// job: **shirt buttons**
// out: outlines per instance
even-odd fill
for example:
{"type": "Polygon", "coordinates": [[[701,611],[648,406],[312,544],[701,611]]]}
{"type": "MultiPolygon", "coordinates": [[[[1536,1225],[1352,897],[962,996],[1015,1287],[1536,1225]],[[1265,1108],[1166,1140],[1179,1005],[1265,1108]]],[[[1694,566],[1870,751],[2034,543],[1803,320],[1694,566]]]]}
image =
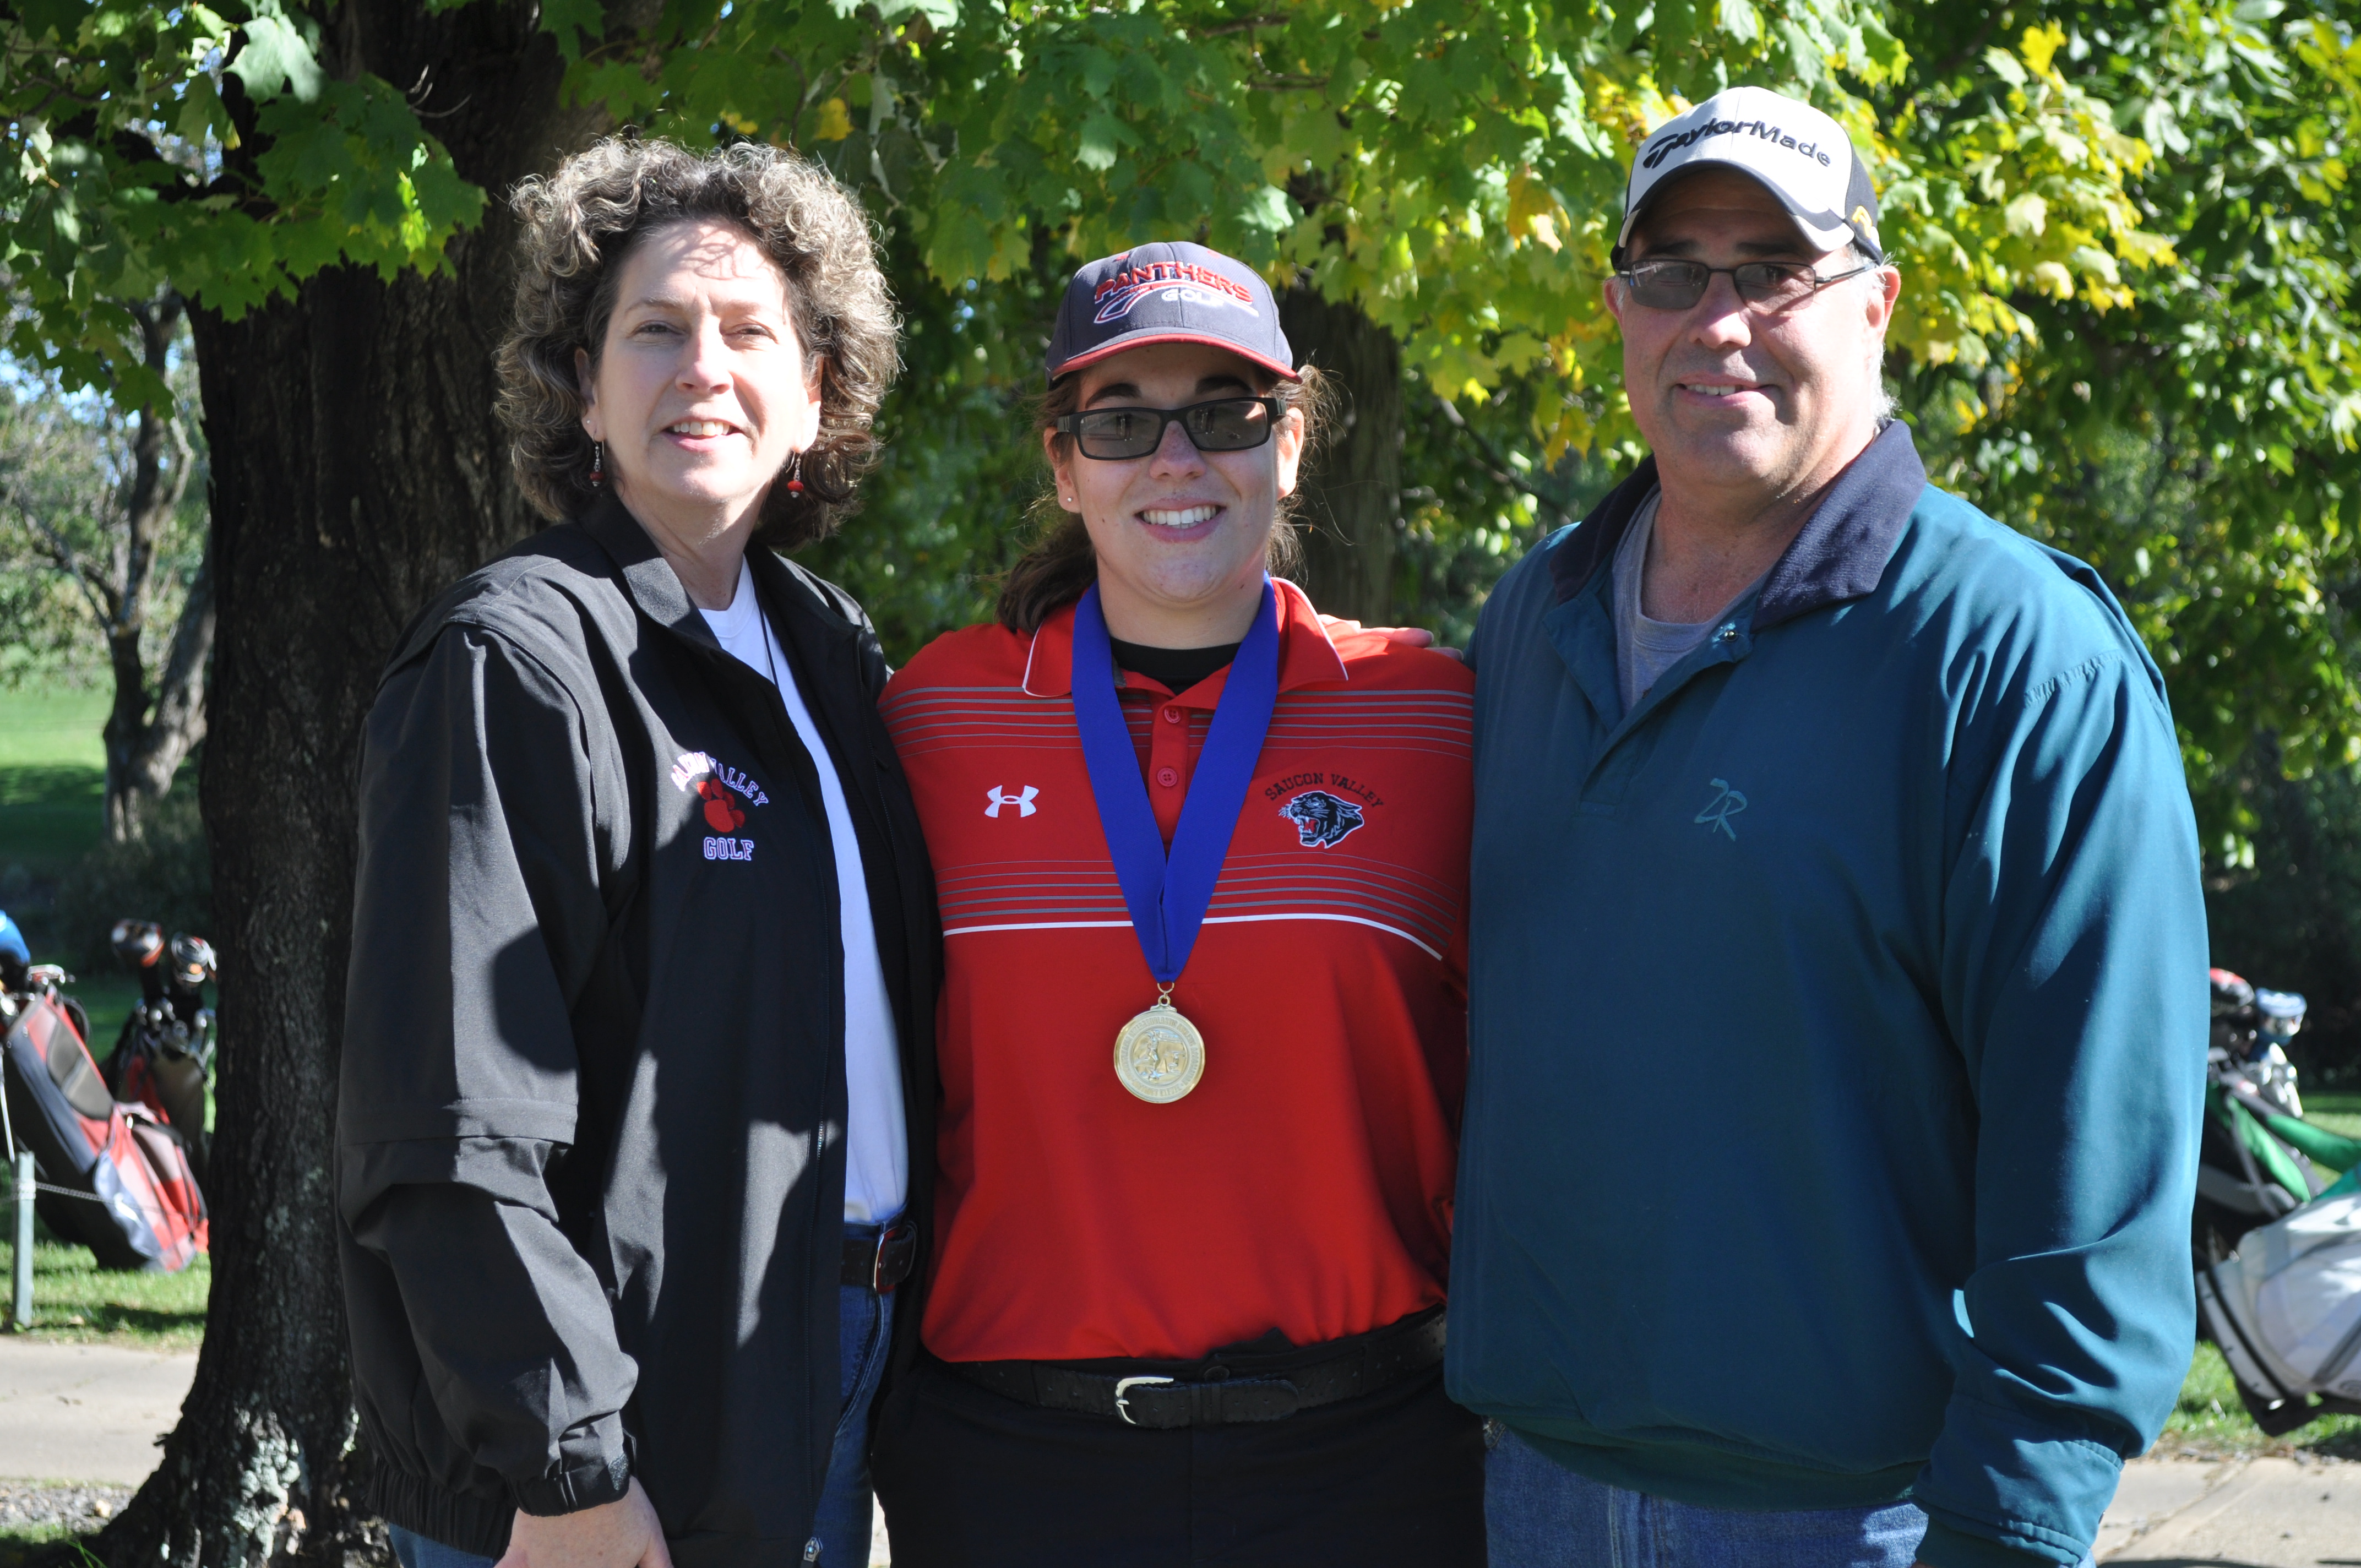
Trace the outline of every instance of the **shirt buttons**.
{"type": "Polygon", "coordinates": [[[1157,770],[1156,778],[1159,784],[1168,788],[1176,786],[1180,781],[1179,770],[1170,766],[1165,766],[1157,770]]]}
{"type": "Polygon", "coordinates": [[[1180,723],[1183,718],[1183,711],[1176,705],[1169,705],[1163,707],[1161,716],[1167,723],[1180,723]]]}
{"type": "Polygon", "coordinates": [[[1718,641],[1727,642],[1734,640],[1739,633],[1735,622],[1726,622],[1718,628],[1714,635],[1718,641]]]}

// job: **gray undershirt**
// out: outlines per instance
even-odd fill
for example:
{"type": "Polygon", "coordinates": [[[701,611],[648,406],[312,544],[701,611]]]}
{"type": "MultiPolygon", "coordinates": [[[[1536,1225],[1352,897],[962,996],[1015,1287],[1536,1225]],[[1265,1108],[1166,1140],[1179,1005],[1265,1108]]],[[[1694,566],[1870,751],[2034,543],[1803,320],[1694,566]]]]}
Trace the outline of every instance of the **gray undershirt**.
{"type": "Polygon", "coordinates": [[[1714,616],[1696,623],[1654,620],[1642,612],[1642,577],[1662,491],[1656,491],[1642,502],[1619,545],[1612,565],[1619,683],[1624,711],[1629,712],[1668,670],[1706,640],[1731,607],[1750,594],[1759,583],[1748,585],[1714,616]]]}

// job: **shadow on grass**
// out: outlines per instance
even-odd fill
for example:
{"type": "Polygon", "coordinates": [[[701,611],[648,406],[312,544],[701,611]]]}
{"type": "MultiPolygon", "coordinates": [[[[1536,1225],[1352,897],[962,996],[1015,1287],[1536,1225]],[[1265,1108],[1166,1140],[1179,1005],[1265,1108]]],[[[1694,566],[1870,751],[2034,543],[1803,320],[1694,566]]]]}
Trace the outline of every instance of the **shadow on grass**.
{"type": "Polygon", "coordinates": [[[43,1568],[104,1568],[104,1564],[82,1543],[87,1532],[74,1531],[62,1525],[44,1525],[0,1530],[0,1568],[31,1568],[38,1563],[43,1568]]]}
{"type": "Polygon", "coordinates": [[[83,806],[104,801],[104,771],[85,764],[0,764],[0,806],[83,806]]]}
{"type": "Polygon", "coordinates": [[[2361,1462],[2361,1421],[2334,1431],[2304,1445],[2308,1451],[2315,1454],[2345,1461],[2361,1462]]]}
{"type": "MultiPolygon", "coordinates": [[[[25,1336],[54,1343],[110,1343],[126,1347],[164,1352],[192,1352],[203,1343],[210,1286],[210,1258],[201,1255],[179,1275],[101,1269],[86,1249],[47,1238],[35,1247],[34,1324],[25,1336]]],[[[0,1255],[14,1250],[0,1245],[0,1255]]]]}

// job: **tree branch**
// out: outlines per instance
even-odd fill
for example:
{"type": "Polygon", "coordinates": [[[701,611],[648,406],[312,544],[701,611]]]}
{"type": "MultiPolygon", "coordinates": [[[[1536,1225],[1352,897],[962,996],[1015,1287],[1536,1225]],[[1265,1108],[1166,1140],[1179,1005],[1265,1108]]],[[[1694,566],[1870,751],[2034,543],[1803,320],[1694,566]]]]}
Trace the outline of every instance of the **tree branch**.
{"type": "Polygon", "coordinates": [[[21,500],[9,498],[20,518],[53,566],[74,581],[103,626],[110,625],[116,611],[112,585],[106,573],[89,562],[64,536],[21,500]]]}
{"type": "Polygon", "coordinates": [[[1497,480],[1533,498],[1558,518],[1561,526],[1580,521],[1570,512],[1565,499],[1538,487],[1520,476],[1499,450],[1483,435],[1466,421],[1451,400],[1438,395],[1436,400],[1447,421],[1474,444],[1497,480]]]}
{"type": "Polygon", "coordinates": [[[1289,20],[1284,15],[1259,15],[1213,27],[1191,29],[1191,36],[1198,38],[1207,38],[1230,36],[1251,31],[1259,27],[1282,26],[1289,20]]]}

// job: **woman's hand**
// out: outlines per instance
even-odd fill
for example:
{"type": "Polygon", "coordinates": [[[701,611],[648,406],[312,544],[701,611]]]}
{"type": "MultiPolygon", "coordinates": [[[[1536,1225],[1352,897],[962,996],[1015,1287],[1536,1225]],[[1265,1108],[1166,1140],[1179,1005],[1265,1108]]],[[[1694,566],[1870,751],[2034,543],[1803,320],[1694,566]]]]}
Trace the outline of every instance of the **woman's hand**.
{"type": "Polygon", "coordinates": [[[635,1477],[623,1499],[560,1516],[535,1516],[520,1511],[515,1515],[511,1541],[495,1568],[673,1568],[657,1515],[635,1477]]]}

